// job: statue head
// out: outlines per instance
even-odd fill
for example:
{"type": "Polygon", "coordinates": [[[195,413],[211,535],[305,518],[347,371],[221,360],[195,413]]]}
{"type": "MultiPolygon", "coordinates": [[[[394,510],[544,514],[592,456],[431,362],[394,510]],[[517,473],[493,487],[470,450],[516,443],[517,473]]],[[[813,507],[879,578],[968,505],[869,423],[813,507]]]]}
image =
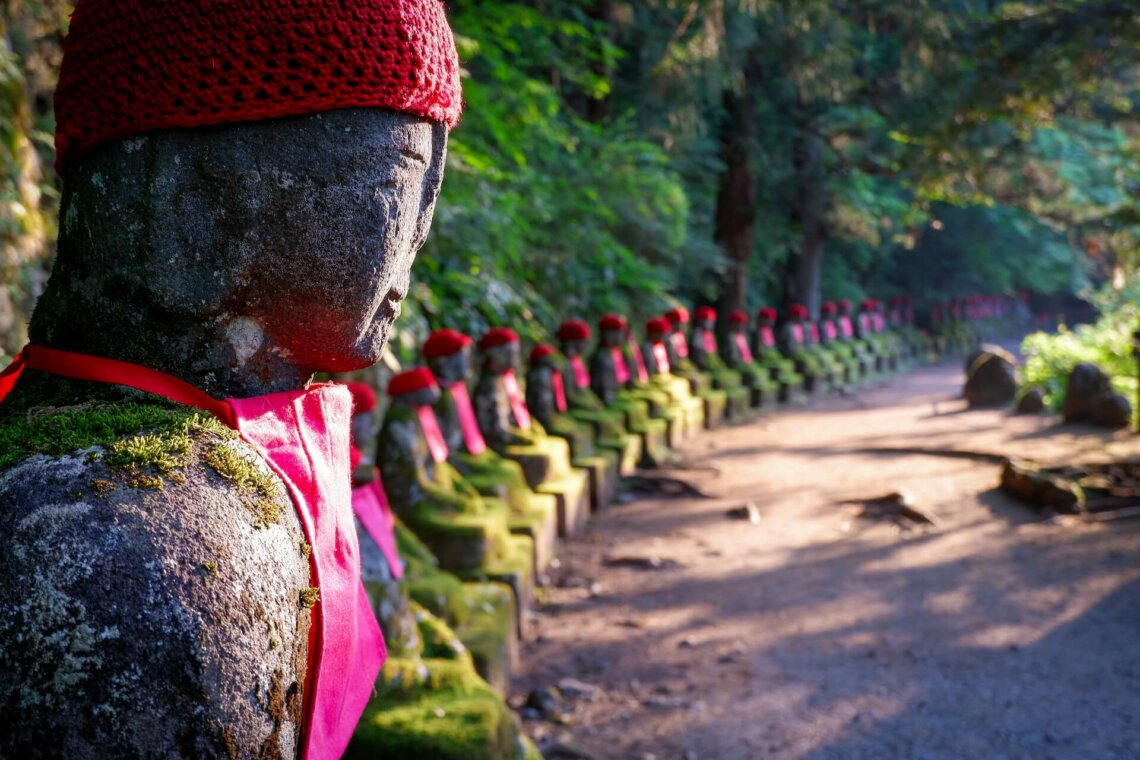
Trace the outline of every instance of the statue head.
{"type": "Polygon", "coordinates": [[[758,327],[770,327],[775,324],[777,317],[777,312],[775,308],[769,307],[761,307],[757,313],[758,327]]]}
{"type": "Polygon", "coordinates": [[[447,388],[458,382],[465,382],[470,374],[472,343],[472,338],[455,330],[444,328],[433,332],[422,347],[422,353],[441,386],[447,388]]]}
{"type": "Polygon", "coordinates": [[[569,357],[585,355],[593,332],[587,323],[579,319],[571,319],[563,323],[556,332],[562,352],[569,357]]]}
{"type": "Polygon", "coordinates": [[[537,344],[531,351],[528,357],[528,362],[531,368],[549,368],[558,369],[558,365],[557,350],[552,346],[548,344],[537,344]]]}
{"type": "Polygon", "coordinates": [[[627,329],[627,322],[623,316],[616,314],[605,314],[599,321],[599,327],[600,341],[603,347],[609,348],[621,346],[627,329]]]}
{"type": "Polygon", "coordinates": [[[667,312],[665,316],[670,322],[673,332],[679,332],[683,333],[686,327],[690,323],[690,318],[688,310],[682,307],[678,307],[667,312]]]}
{"type": "Polygon", "coordinates": [[[511,328],[497,327],[488,331],[480,340],[479,347],[483,357],[483,370],[492,374],[502,374],[506,372],[516,370],[519,362],[520,350],[519,336],[511,328]]]}
{"type": "Polygon", "coordinates": [[[387,388],[387,393],[394,405],[400,405],[410,407],[433,406],[440,400],[440,390],[435,378],[430,369],[423,367],[418,367],[400,373],[392,377],[387,388]]]}
{"type": "Polygon", "coordinates": [[[185,359],[172,373],[210,385],[210,373],[230,369],[250,375],[306,377],[316,371],[346,372],[377,362],[405,295],[415,254],[426,238],[443,175],[447,133],[459,115],[458,60],[440,5],[424,2],[405,12],[367,0],[336,3],[241,4],[210,10],[184,0],[142,5],[110,0],[80,3],[73,17],[57,98],[59,168],[64,179],[58,261],[32,327],[32,340],[146,364],[164,350],[185,359]],[[133,40],[133,45],[107,46],[107,38],[133,40]],[[103,334],[115,335],[115,343],[99,346],[103,334]]]}
{"type": "Polygon", "coordinates": [[[663,317],[655,317],[648,320],[645,327],[647,340],[652,343],[665,341],[671,332],[671,326],[669,320],[663,317]]]}
{"type": "Polygon", "coordinates": [[[821,307],[821,321],[830,321],[835,319],[837,312],[837,307],[835,303],[830,301],[822,303],[821,307]]]}
{"type": "Polygon", "coordinates": [[[741,310],[734,310],[728,314],[728,323],[731,331],[735,333],[743,332],[748,328],[749,320],[747,313],[741,310]]]}
{"type": "Polygon", "coordinates": [[[705,330],[711,330],[715,328],[717,317],[717,312],[712,307],[706,306],[701,306],[696,309],[694,315],[696,329],[705,330]]]}
{"type": "Polygon", "coordinates": [[[788,321],[792,323],[802,323],[809,319],[809,313],[807,307],[802,304],[797,303],[790,306],[787,313],[788,321]]]}

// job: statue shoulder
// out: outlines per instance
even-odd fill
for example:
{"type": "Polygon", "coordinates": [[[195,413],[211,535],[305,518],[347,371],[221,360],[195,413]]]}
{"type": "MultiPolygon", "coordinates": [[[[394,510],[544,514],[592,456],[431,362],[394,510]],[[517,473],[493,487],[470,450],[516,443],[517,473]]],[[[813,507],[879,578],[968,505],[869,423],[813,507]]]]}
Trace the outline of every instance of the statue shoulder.
{"type": "Polygon", "coordinates": [[[293,757],[300,718],[310,616],[303,602],[309,581],[308,548],[285,487],[254,450],[214,419],[166,405],[128,402],[38,409],[0,423],[0,540],[6,549],[6,571],[0,578],[0,592],[8,601],[0,626],[0,709],[10,725],[0,743],[0,756],[37,756],[46,747],[68,748],[69,757],[224,755],[236,737],[240,753],[293,757]]]}

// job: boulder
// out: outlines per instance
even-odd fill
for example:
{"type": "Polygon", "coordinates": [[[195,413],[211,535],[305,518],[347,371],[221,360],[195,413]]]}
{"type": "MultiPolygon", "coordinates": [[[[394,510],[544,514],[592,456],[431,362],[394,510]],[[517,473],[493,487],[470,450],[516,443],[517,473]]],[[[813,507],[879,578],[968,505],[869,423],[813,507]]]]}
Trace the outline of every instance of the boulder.
{"type": "Polygon", "coordinates": [[[1065,422],[1086,422],[1114,429],[1126,427],[1130,424],[1132,411],[1131,404],[1127,398],[1113,390],[1110,377],[1101,369],[1092,363],[1078,363],[1070,373],[1062,412],[1065,422]]]}
{"type": "Polygon", "coordinates": [[[1023,393],[1018,399],[1015,407],[1016,413],[1029,415],[1034,414],[1042,414],[1045,410],[1045,394],[1040,388],[1030,388],[1023,393]]]}
{"type": "Polygon", "coordinates": [[[1012,355],[1000,348],[993,347],[993,351],[983,351],[971,364],[967,374],[964,395],[970,407],[1003,406],[1011,403],[1016,396],[1018,383],[1016,360],[1012,355]]]}

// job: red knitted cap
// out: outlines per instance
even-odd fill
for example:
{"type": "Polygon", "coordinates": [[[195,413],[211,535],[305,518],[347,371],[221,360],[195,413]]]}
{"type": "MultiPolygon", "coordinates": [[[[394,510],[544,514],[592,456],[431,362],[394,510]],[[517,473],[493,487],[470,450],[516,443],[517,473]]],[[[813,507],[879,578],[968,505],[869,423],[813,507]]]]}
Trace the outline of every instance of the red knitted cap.
{"type": "Polygon", "coordinates": [[[537,344],[531,351],[529,355],[529,361],[533,363],[537,362],[549,356],[551,356],[557,353],[556,349],[552,346],[548,344],[537,344]]]}
{"type": "Polygon", "coordinates": [[[455,127],[462,108],[458,55],[441,0],[275,0],[271,2],[234,2],[230,0],[79,0],[72,17],[55,99],[57,162],[58,169],[106,142],[154,130],[203,126],[306,114],[352,107],[375,107],[418,116],[455,127]]]}
{"type": "Polygon", "coordinates": [[[599,321],[599,330],[625,330],[627,326],[626,319],[619,314],[604,314],[599,321]]]}
{"type": "Polygon", "coordinates": [[[843,299],[838,302],[838,308],[845,310],[850,310],[852,306],[852,302],[848,299],[843,299]]]}
{"type": "Polygon", "coordinates": [[[649,335],[663,336],[667,334],[671,331],[671,325],[669,320],[663,317],[655,317],[648,320],[646,324],[646,333],[649,335]]]}
{"type": "Polygon", "coordinates": [[[589,340],[592,334],[590,326],[584,321],[577,319],[572,319],[564,322],[559,328],[556,335],[559,339],[564,341],[575,340],[589,340]]]}
{"type": "Polygon", "coordinates": [[[835,302],[824,302],[821,307],[821,311],[825,314],[834,314],[837,309],[835,302]]]}
{"type": "Polygon", "coordinates": [[[759,320],[775,321],[777,317],[777,312],[775,308],[769,307],[763,307],[758,310],[757,316],[759,320]]]}
{"type": "Polygon", "coordinates": [[[688,323],[689,321],[689,315],[688,310],[682,307],[680,307],[668,311],[665,316],[671,322],[674,327],[678,325],[688,323]]]}
{"type": "Polygon", "coordinates": [[[709,306],[700,306],[695,311],[695,318],[702,321],[707,320],[716,320],[718,315],[715,309],[709,306]]]}
{"type": "Polygon", "coordinates": [[[418,367],[395,375],[390,381],[387,390],[388,395],[393,397],[415,392],[423,389],[437,386],[436,379],[430,369],[425,367],[418,367]]]}
{"type": "Polygon", "coordinates": [[[728,318],[729,323],[735,325],[747,325],[749,322],[749,318],[746,312],[739,310],[734,310],[729,313],[728,318]]]}
{"type": "Polygon", "coordinates": [[[471,345],[473,341],[469,336],[448,328],[444,328],[432,332],[423,345],[421,351],[425,358],[433,358],[450,356],[458,352],[465,347],[471,345]]]}
{"type": "Polygon", "coordinates": [[[808,317],[809,313],[805,305],[799,304],[792,304],[788,309],[788,313],[791,318],[798,319],[803,319],[808,317]]]}
{"type": "Polygon", "coordinates": [[[373,411],[377,405],[377,397],[375,392],[371,386],[362,382],[348,382],[346,385],[352,395],[354,412],[361,413],[373,411]]]}
{"type": "Polygon", "coordinates": [[[519,342],[519,337],[515,331],[507,327],[496,327],[489,330],[480,340],[479,345],[480,349],[487,349],[506,344],[519,342]]]}

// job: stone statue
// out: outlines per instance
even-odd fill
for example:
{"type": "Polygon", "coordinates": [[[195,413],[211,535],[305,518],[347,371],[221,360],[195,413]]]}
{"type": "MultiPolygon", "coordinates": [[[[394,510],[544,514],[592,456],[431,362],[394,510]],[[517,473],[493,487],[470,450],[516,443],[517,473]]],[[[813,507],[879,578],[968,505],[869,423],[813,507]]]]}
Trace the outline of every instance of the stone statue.
{"type": "Polygon", "coordinates": [[[704,414],[706,428],[711,429],[718,427],[728,414],[728,397],[726,391],[713,388],[712,378],[706,373],[697,368],[690,358],[690,350],[686,333],[690,318],[688,311],[681,306],[667,312],[664,317],[669,323],[671,332],[666,344],[672,374],[684,379],[689,383],[692,394],[702,399],[705,407],[704,414]]]}
{"type": "Polygon", "coordinates": [[[431,550],[442,568],[464,579],[494,579],[511,586],[516,594],[520,614],[524,613],[530,598],[533,579],[533,543],[529,537],[509,533],[509,507],[500,499],[483,496],[447,462],[449,453],[433,409],[441,393],[429,368],[422,367],[396,374],[389,383],[388,392],[391,401],[376,441],[377,461],[392,508],[401,521],[431,550]]]}
{"type": "Polygon", "coordinates": [[[780,390],[779,383],[774,380],[769,369],[757,362],[752,351],[748,334],[749,319],[746,312],[734,309],[728,316],[729,332],[724,341],[719,342],[719,354],[726,366],[740,373],[743,380],[751,395],[751,403],[754,408],[769,409],[775,406],[779,400],[780,390]]]}
{"type": "Polygon", "coordinates": [[[767,368],[773,380],[779,384],[779,399],[781,403],[800,401],[803,397],[805,380],[796,370],[794,362],[784,356],[779,347],[776,336],[776,325],[777,313],[775,309],[770,307],[762,307],[757,312],[756,327],[752,337],[752,346],[754,358],[761,366],[767,368]]]}
{"type": "Polygon", "coordinates": [[[621,409],[626,415],[628,424],[632,429],[653,430],[652,434],[644,437],[643,466],[659,466],[672,457],[667,445],[669,421],[665,417],[668,396],[637,387],[624,348],[624,341],[627,325],[625,318],[615,314],[606,314],[599,321],[599,343],[590,362],[590,384],[594,392],[608,407],[621,409]]]}
{"type": "Polygon", "coordinates": [[[483,358],[481,371],[475,392],[474,405],[479,427],[491,448],[501,455],[519,462],[530,485],[539,492],[554,494],[557,500],[559,534],[565,537],[573,534],[582,528],[589,513],[588,475],[572,467],[569,446],[565,440],[547,435],[541,424],[532,419],[516,374],[520,347],[518,335],[511,328],[490,329],[481,339],[479,345],[483,358]]]}
{"type": "Polygon", "coordinates": [[[0,537],[8,560],[0,584],[8,603],[0,622],[0,757],[335,757],[343,750],[372,690],[383,647],[360,584],[348,478],[350,395],[341,387],[308,385],[313,373],[356,370],[378,360],[407,289],[412,259],[427,234],[444,167],[447,132],[460,113],[458,63],[441,5],[434,2],[238,5],[206,15],[186,0],[149,4],[80,0],[73,16],[56,100],[58,165],[64,180],[57,264],[30,326],[31,342],[3,380],[0,537]],[[284,82],[285,60],[247,50],[312,50],[329,45],[361,62],[361,74],[344,78],[335,59],[307,54],[284,82]],[[369,43],[394,24],[409,31],[381,52],[369,43]],[[130,38],[139,46],[104,43],[130,38]]]}
{"type": "Polygon", "coordinates": [[[441,329],[433,332],[422,347],[422,352],[441,389],[439,400],[435,406],[435,414],[448,449],[448,460],[480,494],[504,499],[511,509],[510,528],[512,533],[530,536],[535,545],[535,570],[542,571],[553,557],[557,536],[557,508],[555,495],[536,492],[531,488],[519,463],[502,456],[488,446],[479,427],[467,385],[467,379],[470,373],[472,339],[468,336],[452,329],[441,329]]]}
{"type": "MultiPolygon", "coordinates": [[[[592,426],[599,446],[615,451],[619,457],[619,470],[622,475],[632,475],[641,459],[643,436],[649,432],[646,426],[635,426],[632,421],[627,424],[625,412],[620,408],[608,408],[591,388],[591,381],[584,357],[593,332],[587,323],[577,319],[570,319],[563,323],[555,333],[566,361],[562,368],[563,383],[571,416],[592,426]]],[[[648,411],[643,406],[644,419],[648,419],[648,411]]]]}
{"type": "Polygon", "coordinates": [[[493,582],[462,582],[438,569],[438,560],[395,521],[377,467],[358,445],[372,437],[372,419],[377,399],[370,385],[355,381],[346,384],[353,395],[353,503],[361,549],[362,579],[385,638],[388,657],[376,683],[376,691],[346,754],[392,755],[403,753],[435,757],[449,751],[469,755],[509,756],[500,747],[526,741],[506,702],[481,676],[503,689],[507,685],[517,644],[514,597],[509,587],[493,582]],[[473,730],[465,724],[461,748],[449,747],[457,731],[449,726],[428,732],[411,730],[402,720],[408,710],[430,710],[437,720],[466,724],[461,709],[472,694],[479,695],[480,709],[496,716],[496,730],[473,730]],[[442,686],[448,680],[462,682],[465,693],[457,697],[454,687],[442,686]],[[398,544],[404,544],[406,556],[402,556],[398,544]]]}
{"type": "Polygon", "coordinates": [[[705,428],[705,401],[693,394],[691,387],[687,380],[672,373],[668,345],[672,326],[667,318],[655,317],[648,320],[646,324],[646,338],[642,350],[647,370],[653,383],[669,394],[674,403],[684,411],[689,432],[693,434],[705,428]]]}
{"type": "Polygon", "coordinates": [[[812,327],[811,333],[821,349],[826,352],[839,372],[843,382],[849,385],[859,382],[864,376],[863,368],[855,354],[853,347],[841,340],[837,321],[838,307],[834,302],[828,301],[821,304],[820,317],[812,327]]]}
{"type": "Polygon", "coordinates": [[[688,342],[689,354],[693,364],[712,378],[714,387],[725,391],[728,401],[727,411],[730,420],[741,420],[746,418],[751,407],[751,390],[744,386],[740,372],[728,368],[720,357],[716,333],[717,313],[712,307],[703,306],[696,309],[692,326],[692,333],[688,342]]]}
{"type": "Polygon", "coordinates": [[[577,420],[570,416],[563,375],[556,349],[547,343],[534,346],[529,356],[525,397],[527,408],[547,432],[566,441],[570,447],[573,466],[587,472],[590,480],[591,506],[595,512],[607,507],[616,489],[619,476],[619,453],[596,448],[593,428],[587,423],[577,420]]]}
{"type": "Polygon", "coordinates": [[[805,377],[805,391],[812,394],[829,388],[830,379],[829,370],[818,353],[811,350],[806,323],[809,317],[806,307],[800,304],[792,304],[788,310],[778,338],[781,352],[795,363],[796,371],[805,377]]]}

